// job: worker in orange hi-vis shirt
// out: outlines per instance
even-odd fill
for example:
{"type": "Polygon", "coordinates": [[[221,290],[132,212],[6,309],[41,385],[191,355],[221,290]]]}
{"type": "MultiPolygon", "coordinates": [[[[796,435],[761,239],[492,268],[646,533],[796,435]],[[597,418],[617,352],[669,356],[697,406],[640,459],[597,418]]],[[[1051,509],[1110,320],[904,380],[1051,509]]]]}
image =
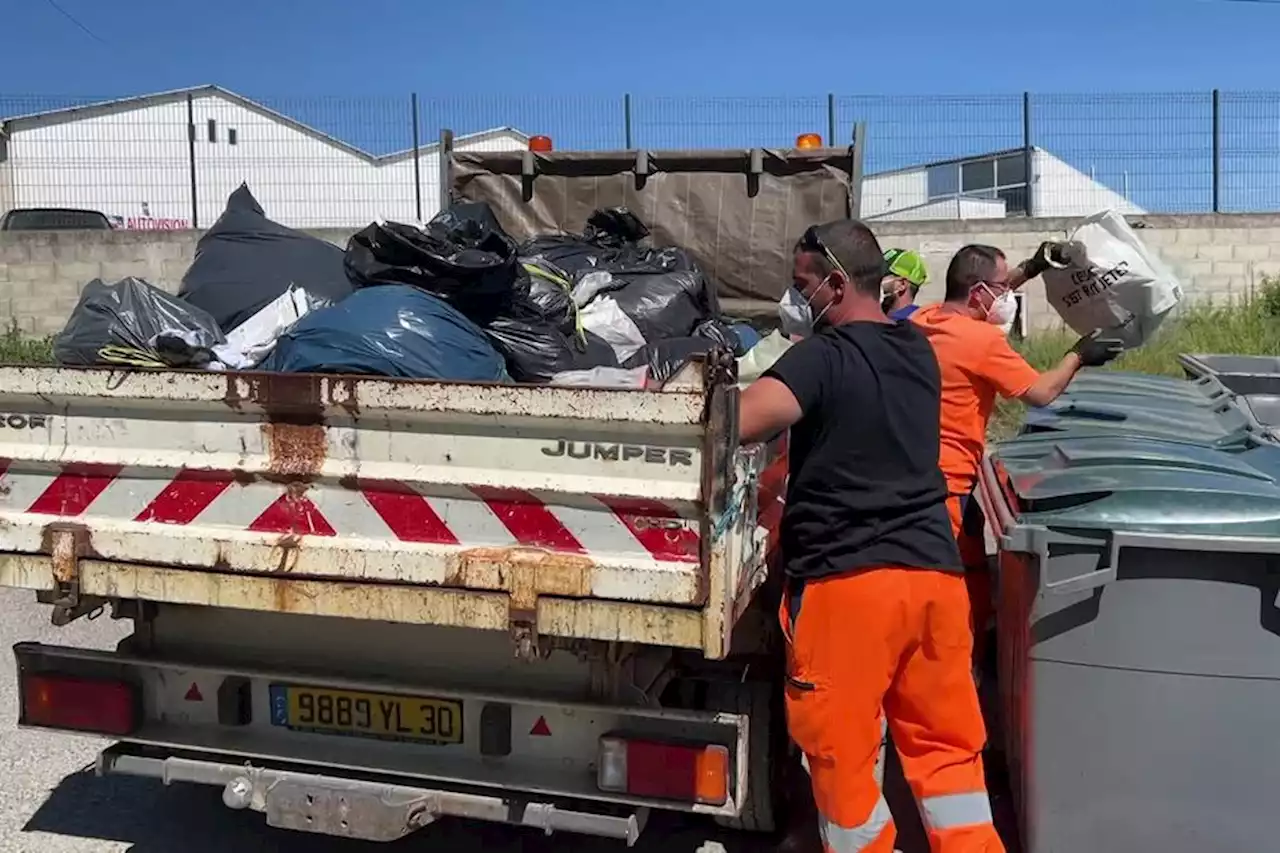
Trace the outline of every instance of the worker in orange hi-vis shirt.
{"type": "Polygon", "coordinates": [[[929,339],[939,363],[942,384],[939,464],[947,483],[949,517],[959,548],[971,601],[975,639],[978,643],[992,613],[990,577],[986,562],[982,513],[971,497],[985,448],[988,423],[998,396],[1035,406],[1045,406],[1058,397],[1082,366],[1101,366],[1119,355],[1122,345],[1095,332],[1080,339],[1055,367],[1041,374],[1011,347],[1002,329],[1017,310],[1012,291],[1059,263],[1059,244],[1043,243],[1035,255],[1010,271],[1004,254],[994,246],[968,245],[956,252],[947,270],[945,301],[919,309],[910,318],[929,339]]]}

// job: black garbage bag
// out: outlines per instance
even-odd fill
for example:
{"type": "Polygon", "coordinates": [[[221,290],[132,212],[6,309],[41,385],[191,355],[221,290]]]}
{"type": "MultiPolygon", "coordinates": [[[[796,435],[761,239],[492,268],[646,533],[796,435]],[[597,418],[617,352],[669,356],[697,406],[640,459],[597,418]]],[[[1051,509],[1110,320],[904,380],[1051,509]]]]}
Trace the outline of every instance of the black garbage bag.
{"type": "Polygon", "coordinates": [[[81,366],[118,364],[150,367],[181,366],[203,367],[213,359],[211,348],[226,341],[217,323],[208,312],[185,302],[138,278],[128,277],[109,285],[97,278],[86,285],[63,330],[54,338],[53,350],[58,364],[81,366]]]}
{"type": "MultiPolygon", "coordinates": [[[[666,272],[684,271],[702,273],[694,260],[685,250],[678,247],[667,247],[658,249],[648,249],[637,261],[642,266],[649,266],[659,271],[666,272]]],[[[714,288],[711,293],[714,298],[714,288]]]]}
{"type": "Polygon", "coordinates": [[[615,368],[620,367],[616,354],[608,342],[588,331],[584,331],[573,339],[573,347],[576,354],[572,370],[586,370],[597,367],[615,368]]]}
{"type": "Polygon", "coordinates": [[[601,246],[620,246],[639,243],[650,235],[650,231],[639,218],[625,207],[617,207],[605,209],[596,209],[587,219],[583,234],[585,241],[601,246]]]}
{"type": "Polygon", "coordinates": [[[482,202],[453,202],[449,208],[440,211],[429,223],[448,230],[475,228],[482,234],[489,233],[507,236],[488,203],[482,202]]]}
{"type": "Polygon", "coordinates": [[[705,321],[697,326],[694,331],[694,335],[714,341],[732,352],[737,356],[745,355],[749,348],[742,340],[738,330],[732,326],[719,319],[714,318],[705,321]]]}
{"type": "Polygon", "coordinates": [[[408,284],[363,288],[338,304],[309,313],[280,338],[262,369],[284,372],[364,374],[408,378],[493,382],[508,380],[503,360],[489,342],[483,331],[447,302],[408,284]]]}
{"type": "Polygon", "coordinates": [[[701,323],[719,316],[718,304],[714,291],[701,273],[695,270],[645,274],[615,274],[614,279],[622,286],[605,291],[612,296],[624,313],[631,318],[648,342],[691,336],[701,323]]]}
{"type": "Polygon", "coordinates": [[[577,310],[571,294],[571,282],[565,278],[539,264],[526,262],[523,266],[525,275],[517,282],[513,301],[518,301],[523,297],[527,299],[532,308],[544,319],[568,334],[574,327],[577,310]]]}
{"type": "Polygon", "coordinates": [[[500,227],[485,203],[474,203],[442,211],[423,228],[396,222],[374,223],[353,236],[348,243],[345,261],[347,273],[358,286],[400,284],[416,286],[445,300],[481,325],[501,312],[510,298],[518,270],[515,244],[500,227]]]}
{"type": "Polygon", "coordinates": [[[617,367],[617,360],[611,347],[596,335],[575,329],[575,306],[562,286],[530,275],[518,282],[512,299],[503,313],[490,321],[485,330],[492,344],[506,359],[508,372],[517,382],[548,383],[557,373],[599,366],[617,367]]]}
{"type": "Polygon", "coordinates": [[[535,268],[568,281],[577,305],[584,307],[601,294],[609,294],[649,342],[691,336],[700,323],[721,316],[715,291],[688,253],[677,247],[653,248],[641,244],[650,235],[646,226],[626,208],[599,209],[590,216],[581,236],[567,235],[539,237],[524,244],[519,251],[526,269],[535,268]]]}
{"type": "Polygon", "coordinates": [[[648,274],[676,271],[697,271],[697,266],[685,251],[676,247],[655,248],[629,244],[608,246],[569,236],[546,236],[529,241],[520,248],[520,256],[525,263],[535,263],[571,281],[595,270],[605,270],[619,275],[634,274],[648,274]]]}
{"type": "Polygon", "coordinates": [[[556,372],[569,369],[572,362],[572,352],[570,342],[566,336],[549,323],[535,315],[513,316],[507,315],[494,318],[484,330],[491,344],[504,357],[508,373],[515,381],[525,383],[547,383],[556,372]]]}
{"type": "Polygon", "coordinates": [[[723,344],[707,337],[692,336],[657,341],[649,344],[625,363],[624,367],[631,368],[648,366],[648,382],[661,387],[673,377],[696,356],[707,354],[718,348],[726,348],[723,344]]]}
{"type": "Polygon", "coordinates": [[[603,263],[616,256],[617,252],[604,249],[577,236],[541,236],[528,241],[519,247],[519,255],[525,264],[536,264],[566,279],[572,279],[584,272],[600,268],[603,263]]]}
{"type": "Polygon", "coordinates": [[[294,283],[313,296],[337,303],[354,290],[343,268],[344,250],[327,242],[271,221],[246,185],[242,184],[229,198],[224,212],[198,242],[194,261],[184,276],[178,293],[179,297],[211,314],[224,332],[232,330],[282,294],[294,283]]]}
{"type": "Polygon", "coordinates": [[[648,259],[657,251],[638,244],[650,234],[648,228],[626,208],[598,209],[591,214],[581,235],[545,235],[531,239],[520,246],[519,253],[524,261],[541,263],[568,279],[593,269],[612,269],[633,268],[639,271],[661,271],[665,268],[648,259]]]}

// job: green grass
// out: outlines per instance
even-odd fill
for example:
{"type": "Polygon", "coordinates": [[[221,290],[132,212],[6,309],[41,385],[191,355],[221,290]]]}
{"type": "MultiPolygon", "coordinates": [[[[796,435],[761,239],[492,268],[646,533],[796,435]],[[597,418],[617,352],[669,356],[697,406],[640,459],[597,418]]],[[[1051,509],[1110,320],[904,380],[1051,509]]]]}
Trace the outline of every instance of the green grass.
{"type": "Polygon", "coordinates": [[[0,364],[39,365],[53,365],[52,337],[35,338],[25,335],[14,325],[0,336],[0,364]]]}
{"type": "MultiPolygon", "coordinates": [[[[1280,280],[1266,280],[1254,300],[1227,306],[1201,305],[1189,306],[1167,320],[1145,346],[1126,353],[1104,369],[1180,377],[1185,375],[1177,360],[1179,353],[1227,353],[1247,355],[1280,355],[1280,280]]],[[[1065,333],[1040,333],[1015,345],[1032,366],[1044,371],[1056,364],[1079,337],[1065,333]]],[[[993,438],[1003,438],[1015,434],[1022,420],[1024,408],[1021,403],[1000,401],[992,420],[990,432],[993,438]]]]}

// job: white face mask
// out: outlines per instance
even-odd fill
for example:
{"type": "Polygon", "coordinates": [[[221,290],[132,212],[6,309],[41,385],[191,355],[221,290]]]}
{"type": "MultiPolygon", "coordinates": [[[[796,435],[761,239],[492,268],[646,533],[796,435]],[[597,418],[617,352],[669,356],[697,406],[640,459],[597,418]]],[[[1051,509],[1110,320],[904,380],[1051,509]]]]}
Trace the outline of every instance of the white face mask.
{"type": "MultiPolygon", "coordinates": [[[[830,307],[830,303],[815,319],[812,310],[811,301],[805,298],[799,289],[792,285],[787,291],[779,303],[778,310],[782,333],[787,336],[809,337],[813,332],[816,324],[830,307]]],[[[825,280],[818,288],[825,285],[825,280]]]]}
{"type": "Polygon", "coordinates": [[[897,283],[895,279],[886,279],[882,286],[881,309],[887,312],[891,310],[899,298],[897,290],[897,283]]]}
{"type": "Polygon", "coordinates": [[[794,286],[788,289],[779,303],[778,310],[782,333],[787,336],[807,336],[812,333],[813,325],[812,308],[794,286]]]}
{"type": "Polygon", "coordinates": [[[993,301],[987,313],[987,323],[1007,328],[1011,326],[1016,315],[1017,309],[1017,303],[1012,291],[1006,291],[993,301]]]}

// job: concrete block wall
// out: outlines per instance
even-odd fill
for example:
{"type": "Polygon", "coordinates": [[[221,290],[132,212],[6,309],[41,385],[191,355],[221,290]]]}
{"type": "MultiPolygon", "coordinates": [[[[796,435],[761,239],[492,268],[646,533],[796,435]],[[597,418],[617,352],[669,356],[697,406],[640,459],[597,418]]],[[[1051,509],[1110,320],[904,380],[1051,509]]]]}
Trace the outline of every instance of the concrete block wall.
{"type": "MultiPolygon", "coordinates": [[[[1140,238],[1172,267],[1179,276],[1187,297],[1185,305],[1204,300],[1224,304],[1251,299],[1266,276],[1280,277],[1280,214],[1224,214],[1220,215],[1148,215],[1128,218],[1140,238]]],[[[870,223],[883,246],[913,249],[922,252],[930,272],[930,283],[920,296],[921,303],[941,300],[947,263],[956,250],[967,243],[984,243],[1003,249],[1014,264],[1033,253],[1043,240],[1065,238],[1080,222],[1076,219],[1034,219],[1012,218],[996,220],[870,223]]],[[[1027,286],[1024,306],[1031,329],[1062,328],[1061,320],[1047,303],[1042,284],[1037,280],[1027,286]]]]}
{"type": "MultiPolygon", "coordinates": [[[[53,232],[0,233],[0,331],[16,326],[25,333],[42,336],[59,332],[76,303],[85,284],[97,277],[110,282],[133,275],[175,293],[194,256],[200,231],[71,231],[53,232]]],[[[346,230],[313,232],[342,247],[353,232],[346,230]]]]}
{"type": "MultiPolygon", "coordinates": [[[[174,292],[193,258],[200,232],[196,231],[0,233],[0,329],[16,325],[24,332],[43,336],[60,330],[85,284],[98,276],[110,281],[133,274],[174,292]]],[[[1280,276],[1280,214],[1233,214],[1225,215],[1150,215],[1131,219],[1141,238],[1179,273],[1189,301],[1210,300],[1219,304],[1251,298],[1265,276],[1280,276]]],[[[1043,239],[1062,239],[1079,223],[1075,219],[1012,219],[871,223],[883,246],[920,250],[928,264],[932,282],[921,295],[923,303],[941,299],[946,266],[952,254],[965,243],[984,243],[1003,248],[1014,263],[1031,254],[1043,239]]],[[[1043,287],[1037,281],[1028,286],[1026,308],[1031,329],[1057,328],[1062,324],[1044,299],[1043,287]]],[[[323,239],[344,247],[351,230],[312,231],[323,239]]]]}

